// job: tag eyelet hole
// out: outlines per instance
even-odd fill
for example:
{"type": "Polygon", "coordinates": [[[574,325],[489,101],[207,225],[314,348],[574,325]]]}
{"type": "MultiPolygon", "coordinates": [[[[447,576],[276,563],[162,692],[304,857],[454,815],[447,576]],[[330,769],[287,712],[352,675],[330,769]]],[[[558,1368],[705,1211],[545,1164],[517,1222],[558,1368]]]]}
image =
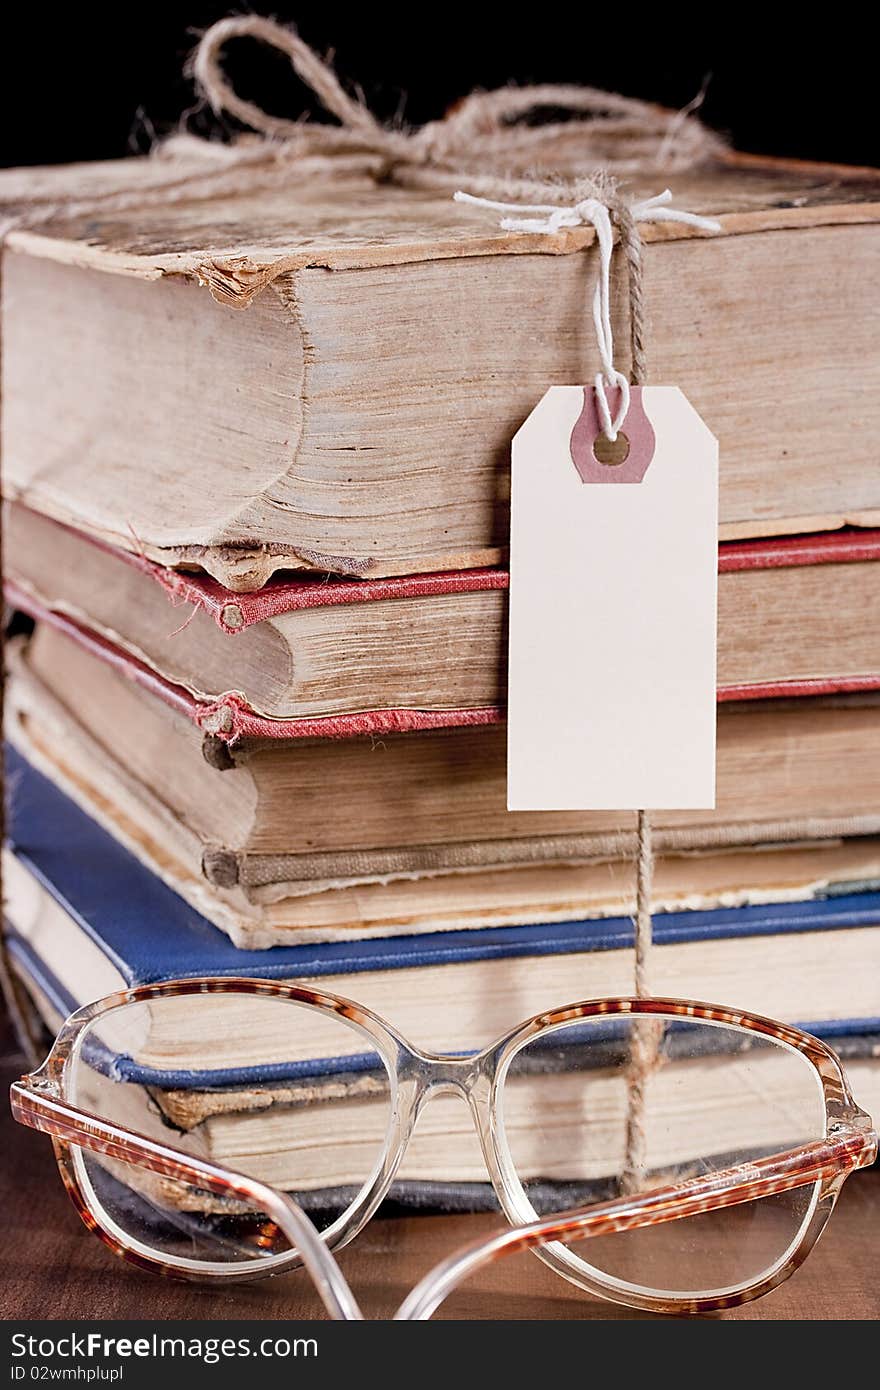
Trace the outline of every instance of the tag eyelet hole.
{"type": "Polygon", "coordinates": [[[627,436],[620,431],[615,441],[611,442],[605,434],[599,434],[593,444],[593,456],[599,464],[609,467],[618,467],[625,463],[630,453],[630,445],[627,436]]]}

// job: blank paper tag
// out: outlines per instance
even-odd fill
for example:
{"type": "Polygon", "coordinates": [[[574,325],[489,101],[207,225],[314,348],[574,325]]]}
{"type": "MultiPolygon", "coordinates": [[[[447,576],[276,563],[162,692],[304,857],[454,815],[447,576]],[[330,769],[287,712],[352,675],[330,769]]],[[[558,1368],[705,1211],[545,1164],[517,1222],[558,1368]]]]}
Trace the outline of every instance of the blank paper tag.
{"type": "Polygon", "coordinates": [[[711,809],[715,803],[717,520],[718,442],[676,387],[657,386],[632,389],[632,402],[621,432],[629,441],[629,456],[619,465],[598,462],[592,447],[598,430],[593,387],[552,387],[516,435],[513,443],[508,721],[508,810],[628,809],[711,809]]]}

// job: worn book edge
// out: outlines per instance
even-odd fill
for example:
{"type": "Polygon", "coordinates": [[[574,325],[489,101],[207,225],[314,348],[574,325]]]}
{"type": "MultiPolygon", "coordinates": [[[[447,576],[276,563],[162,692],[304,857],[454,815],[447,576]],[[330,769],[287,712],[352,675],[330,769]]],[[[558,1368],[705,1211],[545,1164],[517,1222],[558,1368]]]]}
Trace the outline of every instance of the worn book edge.
{"type": "MultiPolygon", "coordinates": [[[[437,710],[399,708],[364,711],[358,713],[278,719],[256,713],[239,692],[226,692],[218,701],[199,701],[190,691],[172,682],[95,631],[65,613],[51,608],[11,579],[4,585],[7,602],[34,619],[52,626],[186,716],[205,733],[230,744],[240,739],[332,738],[494,724],[503,721],[505,711],[499,706],[437,710]]],[[[815,678],[723,686],[718,689],[718,702],[873,691],[880,688],[880,672],[837,678],[815,678]]]]}
{"type": "MultiPolygon", "coordinates": [[[[347,270],[462,257],[529,254],[557,255],[577,253],[594,242],[594,229],[581,227],[545,234],[502,231],[487,223],[484,215],[452,210],[449,197],[397,189],[348,172],[307,181],[310,198],[317,189],[344,211],[346,195],[362,213],[338,218],[334,236],[303,236],[300,244],[288,241],[273,222],[263,245],[241,239],[212,247],[141,251],[126,243],[124,227],[133,228],[138,211],[108,216],[102,225],[99,198],[90,217],[63,219],[64,198],[87,200],[95,176],[92,165],[78,165],[54,180],[51,170],[9,171],[0,183],[0,199],[13,223],[5,242],[11,250],[80,267],[149,279],[180,275],[206,286],[218,303],[244,308],[278,276],[309,268],[347,270]],[[363,234],[363,219],[388,226],[397,211],[423,214],[422,225],[382,239],[363,234]],[[27,229],[27,211],[48,205],[60,208],[55,220],[40,230],[27,229]],[[348,222],[355,228],[346,235],[338,227],[348,222]],[[120,236],[123,245],[112,245],[111,236],[120,236]],[[102,230],[109,242],[99,242],[102,230]]],[[[723,186],[727,176],[766,176],[768,205],[731,211],[724,195],[698,197],[696,211],[717,216],[725,235],[880,221],[880,185],[875,169],[768,158],[730,152],[704,167],[723,186]],[[801,192],[785,198],[771,180],[794,180],[801,192]],[[842,195],[849,188],[865,195],[861,201],[848,201],[842,195]]],[[[266,188],[247,199],[210,199],[217,224],[248,220],[244,213],[273,194],[270,174],[266,188]]],[[[100,172],[104,181],[116,176],[128,191],[136,190],[141,174],[148,173],[148,157],[121,161],[100,172]]],[[[648,243],[692,238],[700,233],[683,224],[648,223],[641,234],[648,243]]],[[[191,203],[196,220],[203,203],[191,203]]]]}
{"type": "MultiPolygon", "coordinates": [[[[247,895],[266,888],[278,899],[337,886],[515,868],[529,865],[580,864],[633,859],[637,846],[636,828],[523,836],[373,848],[280,853],[261,853],[208,844],[179,822],[181,844],[189,842],[188,859],[201,863],[202,876],[215,888],[244,890],[247,895]]],[[[880,810],[876,814],[796,816],[654,827],[654,847],[659,854],[686,854],[810,842],[880,835],[880,810]]],[[[77,740],[96,769],[103,766],[116,782],[124,772],[116,758],[105,750],[29,666],[20,643],[14,643],[10,661],[12,680],[9,693],[13,739],[39,751],[43,725],[52,724],[59,732],[62,744],[77,740]]],[[[140,793],[150,801],[154,815],[174,819],[172,811],[146,786],[140,793]]],[[[136,798],[143,784],[131,777],[129,789],[136,798]]]]}
{"type": "MultiPolygon", "coordinates": [[[[20,752],[10,752],[10,767],[19,791],[13,802],[10,857],[49,888],[62,905],[97,875],[106,888],[103,894],[89,893],[84,914],[75,913],[99,945],[114,958],[128,957],[131,980],[137,979],[132,959],[142,947],[144,966],[155,980],[163,955],[173,955],[166,975],[193,973],[193,961],[181,959],[193,945],[203,968],[219,974],[241,974],[239,951],[182,897],[179,889],[129,845],[55,775],[38,770],[20,752]],[[132,930],[129,919],[142,915],[147,935],[132,930]],[[114,893],[125,884],[122,915],[113,904],[114,893]],[[76,846],[76,854],[58,855],[57,843],[76,846]]],[[[633,925],[629,916],[570,914],[491,924],[480,930],[389,932],[347,929],[332,940],[283,935],[284,944],[263,959],[251,958],[261,973],[320,975],[448,962],[453,959],[493,959],[499,955],[566,953],[570,951],[627,949],[632,945],[633,925]]],[[[877,890],[877,842],[872,842],[866,859],[874,868],[856,884],[854,873],[842,874],[839,866],[857,858],[834,847],[816,853],[817,872],[768,897],[740,896],[708,905],[681,901],[668,912],[658,903],[657,940],[693,941],[716,936],[760,935],[877,925],[880,920],[880,894],[877,890]]],[[[260,944],[248,937],[243,945],[260,944]]]]}
{"type": "MultiPolygon", "coordinates": [[[[262,589],[243,594],[228,588],[208,575],[176,570],[152,561],[143,553],[122,549],[90,533],[35,512],[59,528],[153,579],[175,603],[189,604],[206,612],[223,632],[231,637],[263,620],[298,610],[374,602],[509,589],[509,570],[497,567],[455,570],[377,578],[338,578],[329,575],[290,579],[272,578],[262,589]]],[[[718,574],[817,565],[880,561],[880,529],[858,529],[722,542],[718,554],[718,574]]],[[[22,503],[9,504],[22,514],[33,511],[22,503]]]]}
{"type": "MultiPolygon", "coordinates": [[[[51,709],[46,711],[48,740],[29,724],[33,701],[15,679],[10,689],[10,737],[15,748],[165,883],[244,948],[262,948],[282,942],[293,944],[351,939],[353,933],[394,937],[507,926],[515,923],[565,920],[578,907],[598,920],[624,910],[632,889],[627,860],[508,865],[497,872],[482,866],[453,870],[400,874],[377,878],[310,881],[253,888],[208,883],[203,871],[204,842],[145,785],[111,757],[61,709],[56,731],[51,709]],[[307,926],[317,901],[338,902],[331,915],[346,919],[346,925],[307,926]],[[534,895],[520,876],[544,870],[559,879],[555,889],[539,884],[540,915],[536,917],[534,895]],[[385,893],[390,884],[418,891],[390,906],[384,898],[367,904],[360,896],[385,893]],[[507,880],[503,903],[494,901],[492,883],[501,876],[507,880]],[[593,881],[590,891],[581,877],[601,870],[603,888],[593,881]],[[463,887],[453,892],[446,886],[458,879],[463,887]],[[490,889],[484,903],[481,884],[490,889]],[[358,922],[358,911],[366,908],[366,916],[358,922]]],[[[660,857],[655,882],[654,911],[699,910],[771,901],[786,902],[830,891],[831,885],[854,881],[862,885],[880,878],[879,839],[860,836],[846,840],[748,845],[745,864],[739,862],[742,845],[695,852],[710,872],[703,888],[694,887],[692,867],[679,873],[674,864],[694,865],[693,855],[660,857]]]]}

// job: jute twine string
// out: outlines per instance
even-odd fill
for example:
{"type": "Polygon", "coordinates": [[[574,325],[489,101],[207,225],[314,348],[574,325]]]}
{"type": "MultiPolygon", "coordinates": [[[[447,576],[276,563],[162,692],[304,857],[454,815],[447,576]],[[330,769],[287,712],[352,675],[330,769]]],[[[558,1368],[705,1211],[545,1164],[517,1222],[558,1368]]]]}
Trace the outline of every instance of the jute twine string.
{"type": "MultiPolygon", "coordinates": [[[[648,1080],[659,1062],[662,1025],[651,1019],[634,1020],[631,1031],[625,1158],[619,1180],[622,1195],[633,1195],[643,1187],[647,1166],[648,1148],[645,1122],[648,1080]]],[[[635,948],[634,985],[637,998],[651,995],[650,961],[653,939],[652,905],[654,864],[651,821],[647,809],[638,811],[637,830],[635,948]]],[[[637,225],[626,208],[618,209],[617,219],[628,270],[631,369],[633,385],[645,385],[647,380],[646,324],[642,268],[642,242],[637,225]]]]}
{"type": "Polygon", "coordinates": [[[253,131],[226,143],[181,132],[157,144],[135,188],[101,191],[83,199],[45,200],[14,211],[0,231],[85,214],[117,213],[137,208],[245,194],[277,183],[288,172],[298,180],[323,173],[361,172],[379,181],[440,192],[454,192],[465,182],[472,193],[486,197],[564,203],[590,196],[613,198],[616,178],[649,173],[666,174],[693,168],[726,151],[726,143],[695,117],[696,102],[676,113],[630,97],[578,85],[544,84],[476,92],[457,103],[444,117],[414,129],[381,124],[362,101],[348,95],[331,67],[291,27],[251,14],[220,19],[203,34],[188,64],[201,98],[217,115],[229,114],[253,131]],[[283,51],[296,73],[339,124],[276,117],[235,93],[220,64],[224,46],[244,37],[283,51]],[[542,112],[565,116],[535,125],[542,112]]]}
{"type": "Polygon", "coordinates": [[[446,116],[412,131],[382,125],[362,102],[348,95],[333,70],[290,28],[261,16],[231,16],[211,26],[201,38],[190,65],[199,92],[217,115],[226,112],[276,145],[273,152],[287,158],[367,154],[379,157],[378,175],[396,182],[442,191],[455,191],[466,175],[474,193],[530,200],[558,189],[561,201],[570,190],[559,188],[558,175],[575,161],[578,169],[611,165],[620,177],[653,168],[671,171],[690,168],[726,148],[720,138],[695,119],[691,108],[672,114],[646,102],[580,85],[544,84],[474,93],[457,103],[446,116]],[[236,94],[221,66],[221,52],[232,39],[255,39],[286,54],[295,72],[339,123],[338,127],[276,117],[236,94]],[[530,126],[527,120],[541,111],[565,112],[572,118],[530,126]],[[542,166],[553,173],[553,179],[532,176],[542,166]]]}
{"type": "Polygon", "coordinates": [[[627,262],[630,342],[630,376],[633,385],[644,385],[647,381],[647,359],[646,340],[647,328],[642,269],[642,240],[636,223],[628,206],[624,203],[618,203],[615,214],[620,233],[620,243],[627,262]]]}
{"type": "MultiPolygon", "coordinates": [[[[637,1019],[631,1024],[630,1063],[627,1076],[628,1096],[624,1158],[619,1180],[622,1195],[634,1195],[643,1188],[647,1167],[648,1149],[646,1128],[647,1090],[649,1078],[659,1064],[662,1024],[650,1019],[637,1019]]],[[[633,386],[646,385],[648,376],[646,340],[647,328],[643,280],[642,240],[637,224],[627,206],[618,204],[615,215],[627,264],[630,347],[630,376],[633,386]]],[[[636,997],[643,998],[651,995],[650,963],[653,943],[652,897],[653,893],[654,861],[651,819],[646,809],[637,812],[635,948],[634,983],[636,997]]]]}
{"type": "MultiPolygon", "coordinates": [[[[509,87],[469,95],[441,119],[412,130],[382,125],[362,102],[348,95],[333,70],[291,28],[254,15],[224,18],[204,32],[189,65],[200,95],[216,114],[228,113],[256,133],[225,144],[180,133],[160,144],[151,157],[149,173],[132,189],[108,190],[80,200],[43,200],[15,213],[0,229],[0,237],[14,226],[34,226],[53,219],[244,194],[277,182],[288,171],[300,179],[319,173],[358,170],[379,181],[440,192],[456,192],[464,182],[477,197],[570,205],[592,197],[606,204],[616,224],[628,271],[631,381],[638,386],[646,381],[646,323],[642,267],[642,240],[628,200],[619,194],[617,179],[631,175],[688,170],[724,152],[725,143],[694,116],[695,103],[674,115],[649,103],[588,87],[554,84],[509,87]],[[222,69],[221,55],[226,43],[243,37],[259,41],[286,53],[295,72],[340,124],[336,126],[273,116],[236,93],[222,69]],[[541,112],[564,112],[566,119],[530,124],[541,112]]],[[[644,1121],[646,1083],[658,1057],[658,1034],[649,1021],[641,1020],[633,1028],[626,1152],[622,1181],[625,1188],[638,1187],[646,1156],[644,1121]]],[[[649,994],[653,860],[650,819],[646,811],[638,812],[635,935],[635,991],[640,997],[649,994]]],[[[10,1009],[21,1026],[26,1046],[32,1042],[5,952],[2,975],[10,1009]]],[[[0,798],[0,830],[5,834],[5,798],[0,798]]],[[[0,722],[3,715],[4,683],[0,672],[0,722]]]]}

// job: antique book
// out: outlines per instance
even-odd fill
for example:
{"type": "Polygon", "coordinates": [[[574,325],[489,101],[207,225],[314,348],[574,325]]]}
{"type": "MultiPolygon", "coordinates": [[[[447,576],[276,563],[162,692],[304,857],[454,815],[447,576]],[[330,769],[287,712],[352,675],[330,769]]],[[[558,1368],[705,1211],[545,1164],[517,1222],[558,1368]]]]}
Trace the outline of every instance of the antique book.
{"type": "MultiPolygon", "coordinates": [[[[632,923],[626,919],[459,934],[452,948],[446,935],[386,941],[364,940],[246,954],[225,940],[40,775],[15,759],[17,786],[11,848],[6,858],[10,958],[49,1025],[83,1001],[136,983],[201,974],[308,980],[378,1012],[418,1045],[435,1052],[475,1050],[531,1014],[577,998],[630,992],[632,975],[632,923]]],[[[170,1122],[200,1152],[232,1162],[232,1153],[248,1154],[270,1181],[317,1191],[358,1181],[358,1149],[375,1130],[365,1107],[382,1098],[381,1077],[343,1065],[349,1053],[316,1057],[309,1025],[286,1033],[272,1086],[242,1088],[240,1036],[248,1037],[252,1053],[274,1039],[262,1037],[247,998],[222,1035],[189,1033],[187,1066],[180,1059],[181,1038],[159,1015],[142,1014],[129,1053],[113,1069],[132,1108],[129,1120],[137,1128],[170,1122]],[[201,1086],[191,1063],[198,1054],[210,1059],[211,1086],[201,1086]],[[347,1141],[327,1154],[327,1128],[347,1141]],[[296,1106],[296,1146],[290,1144],[290,1106],[296,1106]]],[[[664,994],[736,999],[741,1007],[802,1023],[841,1046],[861,1095],[877,1094],[880,1020],[880,893],[866,892],[775,906],[657,915],[654,987],[664,994]]],[[[462,1142],[458,1102],[433,1108],[423,1141],[414,1145],[400,1179],[415,1183],[483,1181],[478,1150],[462,1142]]],[[[535,1084],[550,1089],[561,1142],[577,1077],[547,1058],[547,1067],[515,1078],[509,1119],[527,1128],[535,1084]]],[[[766,1090],[786,1108],[769,1067],[766,1090]]],[[[599,1103],[595,1112],[600,1149],[606,1108],[599,1103]]],[[[681,1088],[667,1095],[661,1078],[658,1099],[673,1106],[681,1088]]],[[[717,1059],[706,1055],[707,1097],[717,1059]]],[[[351,1051],[363,1051],[361,1036],[352,1034],[351,1051]]],[[[738,1073],[727,1065],[726,1084],[736,1084],[738,1073]]],[[[94,1087],[107,1083],[96,1070],[94,1087]]]]}
{"type": "MultiPolygon", "coordinates": [[[[592,228],[563,229],[551,235],[502,231],[487,211],[455,203],[446,193],[405,191],[345,170],[334,176],[304,175],[294,190],[287,175],[246,196],[149,202],[150,158],[58,171],[10,171],[0,179],[0,197],[10,224],[3,259],[3,445],[6,495],[164,565],[204,570],[232,590],[258,589],[278,569],[307,568],[364,577],[496,565],[503,557],[508,529],[509,448],[512,436],[549,385],[590,382],[598,367],[587,302],[597,265],[592,228]],[[133,205],[126,211],[100,209],[115,180],[133,205]]],[[[644,227],[652,380],[679,385],[721,442],[721,538],[813,531],[880,521],[876,440],[880,423],[880,368],[871,298],[880,252],[880,182],[873,171],[725,155],[675,178],[676,205],[719,218],[718,236],[669,222],[644,227]]],[[[626,343],[625,275],[619,276],[615,312],[618,343],[626,343]]],[[[655,195],[656,180],[631,192],[655,195]]]]}
{"type": "MultiPolygon", "coordinates": [[[[6,560],[10,601],[37,616],[48,613],[69,618],[107,640],[192,697],[192,713],[197,722],[229,737],[241,732],[295,737],[310,732],[380,731],[388,721],[360,717],[385,711],[409,711],[395,718],[411,725],[465,722],[483,710],[482,719],[499,718],[505,698],[507,571],[483,569],[378,580],[331,580],[315,577],[272,581],[256,595],[237,595],[205,577],[180,574],[130,552],[110,548],[15,504],[6,510],[6,560]]],[[[721,700],[880,687],[880,530],[863,530],[720,546],[718,683],[721,700]]]]}
{"type": "MultiPolygon", "coordinates": [[[[359,928],[391,934],[563,919],[585,911],[596,917],[628,911],[632,905],[635,820],[633,813],[510,813],[505,809],[504,728],[445,730],[340,740],[253,740],[229,747],[200,733],[191,721],[59,632],[41,626],[29,646],[13,653],[9,729],[12,740],[184,897],[243,946],[350,935],[359,928]]],[[[832,882],[880,876],[876,787],[880,770],[880,702],[870,695],[722,706],[719,722],[719,810],[657,815],[656,907],[695,906],[801,897],[832,882]]]]}

